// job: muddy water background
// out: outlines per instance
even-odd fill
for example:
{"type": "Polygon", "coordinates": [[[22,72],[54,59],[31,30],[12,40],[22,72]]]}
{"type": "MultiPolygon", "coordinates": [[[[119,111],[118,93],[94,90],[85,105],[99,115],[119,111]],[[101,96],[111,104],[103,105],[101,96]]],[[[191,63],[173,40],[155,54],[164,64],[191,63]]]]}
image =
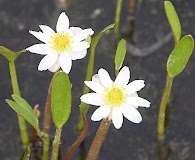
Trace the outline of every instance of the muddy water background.
{"type": "MultiPolygon", "coordinates": [[[[132,159],[139,160],[155,160],[159,159],[158,148],[158,143],[156,134],[159,105],[165,83],[166,71],[166,61],[170,52],[173,47],[173,38],[169,42],[149,56],[142,58],[133,56],[128,51],[124,65],[130,66],[131,72],[131,80],[138,79],[144,79],[146,83],[146,87],[138,94],[151,101],[151,109],[139,108],[144,120],[137,125],[125,120],[122,128],[118,130],[111,126],[99,156],[99,160],[111,159],[115,160],[119,159],[124,160],[132,159]]],[[[60,6],[58,1],[46,0],[39,1],[35,0],[28,1],[24,0],[13,1],[11,0],[0,0],[0,44],[16,51],[20,50],[38,42],[35,38],[28,33],[28,30],[39,30],[38,25],[45,24],[54,28],[57,18],[62,11],[65,11],[69,17],[71,26],[80,26],[83,28],[93,28],[96,34],[109,24],[113,23],[115,12],[116,1],[92,0],[69,0],[67,7],[60,6]]],[[[195,105],[194,101],[195,79],[195,57],[193,54],[189,63],[183,73],[174,80],[168,120],[166,131],[166,138],[164,148],[164,154],[167,155],[166,159],[171,160],[191,160],[195,159],[195,105]]],[[[9,98],[12,93],[10,78],[7,61],[1,56],[0,59],[0,156],[2,160],[16,160],[20,159],[22,152],[16,114],[4,103],[5,98],[9,98]]],[[[160,36],[162,38],[171,31],[164,12],[162,0],[149,0],[145,1],[138,1],[135,10],[135,23],[133,35],[133,44],[140,48],[148,47],[156,42],[160,36]]],[[[25,53],[16,60],[19,83],[22,95],[32,106],[38,103],[42,112],[43,110],[48,88],[52,73],[47,71],[43,72],[37,71],[38,62],[44,57],[29,53],[25,53]]],[[[79,110],[78,106],[80,102],[79,98],[82,93],[82,88],[88,56],[83,60],[74,61],[70,76],[73,86],[73,103],[71,117],[64,128],[61,149],[61,156],[63,157],[68,148],[79,135],[75,130],[78,119],[79,110]]],[[[97,48],[94,74],[102,67],[108,70],[114,79],[114,71],[113,59],[115,51],[115,39],[112,31],[102,38],[97,48]]],[[[173,2],[179,14],[181,21],[183,30],[182,35],[191,34],[195,37],[195,1],[174,0],[173,2]]],[[[96,107],[92,106],[89,111],[88,117],[89,123],[89,132],[85,142],[85,148],[88,150],[94,135],[100,123],[90,122],[90,117],[96,107]]],[[[128,15],[128,0],[124,0],[121,18],[121,35],[127,36],[127,31],[129,30],[128,15]]],[[[80,154],[78,150],[73,159],[78,160],[80,154]]],[[[51,131],[51,142],[54,136],[54,131],[51,131]]]]}

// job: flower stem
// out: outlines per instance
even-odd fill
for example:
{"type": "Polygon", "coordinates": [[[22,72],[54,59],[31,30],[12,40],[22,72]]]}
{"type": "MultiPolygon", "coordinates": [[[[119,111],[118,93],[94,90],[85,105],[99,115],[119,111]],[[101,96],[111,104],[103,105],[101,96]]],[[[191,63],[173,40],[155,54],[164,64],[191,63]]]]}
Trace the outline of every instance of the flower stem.
{"type": "Polygon", "coordinates": [[[61,139],[61,135],[62,129],[58,128],[56,128],[55,138],[54,138],[52,150],[52,156],[51,160],[58,160],[59,151],[59,147],[61,139]]]}
{"type": "Polygon", "coordinates": [[[101,147],[107,133],[111,122],[110,120],[102,120],[102,121],[97,132],[95,137],[90,148],[88,155],[86,160],[96,160],[97,158],[101,147]]]}
{"type": "Polygon", "coordinates": [[[120,17],[122,5],[123,0],[117,0],[117,4],[115,18],[115,22],[114,33],[117,37],[119,33],[119,29],[120,17]]]}
{"type": "Polygon", "coordinates": [[[172,86],[173,78],[172,78],[167,75],[166,85],[163,96],[161,101],[159,113],[158,120],[158,138],[161,139],[163,138],[165,130],[165,118],[166,108],[168,101],[169,100],[172,86]]]}
{"type": "MultiPolygon", "coordinates": [[[[9,61],[9,67],[11,78],[11,80],[13,92],[15,95],[20,96],[20,92],[18,83],[16,70],[15,65],[15,64],[14,60],[10,60],[12,61],[9,61]]],[[[29,138],[29,136],[27,130],[26,122],[21,116],[17,115],[18,116],[18,120],[20,132],[21,137],[22,141],[23,146],[24,145],[28,145],[30,141],[29,138]]]]}

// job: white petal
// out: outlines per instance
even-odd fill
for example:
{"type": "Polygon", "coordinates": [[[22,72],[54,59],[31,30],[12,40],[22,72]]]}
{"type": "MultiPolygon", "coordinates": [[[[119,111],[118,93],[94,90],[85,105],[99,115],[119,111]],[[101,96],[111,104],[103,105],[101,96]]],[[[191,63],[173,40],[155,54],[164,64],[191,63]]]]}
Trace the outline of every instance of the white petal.
{"type": "Polygon", "coordinates": [[[99,121],[104,118],[108,117],[109,114],[111,109],[110,107],[102,105],[103,106],[101,106],[97,109],[95,111],[92,115],[91,120],[94,121],[99,121]]]}
{"type": "Polygon", "coordinates": [[[41,41],[45,43],[48,43],[49,37],[48,36],[41,32],[31,31],[29,31],[30,33],[31,34],[41,41]]]}
{"type": "Polygon", "coordinates": [[[116,129],[120,129],[122,126],[123,120],[123,116],[121,112],[119,107],[114,107],[112,110],[112,121],[116,129]]]}
{"type": "Polygon", "coordinates": [[[133,106],[148,107],[146,108],[150,107],[150,102],[147,100],[140,97],[127,97],[126,103],[133,106]]]}
{"type": "Polygon", "coordinates": [[[138,110],[135,108],[130,106],[124,105],[121,107],[121,110],[124,116],[130,121],[134,123],[140,123],[142,121],[142,117],[138,110]]]}
{"type": "Polygon", "coordinates": [[[116,84],[120,86],[126,86],[128,84],[130,77],[130,71],[128,67],[124,66],[120,71],[114,82],[116,84]]]}
{"type": "Polygon", "coordinates": [[[73,37],[73,40],[77,42],[79,42],[85,39],[85,37],[86,39],[88,35],[93,35],[94,33],[94,32],[90,27],[89,29],[85,29],[81,31],[73,37]]]}
{"type": "Polygon", "coordinates": [[[70,54],[65,53],[61,53],[60,56],[60,60],[59,58],[60,65],[63,71],[68,74],[70,72],[72,65],[72,61],[70,56],[68,55],[70,54]]]}
{"type": "Polygon", "coordinates": [[[127,85],[126,92],[127,90],[128,94],[134,93],[141,90],[145,85],[144,82],[144,80],[135,80],[133,81],[127,85]]]}
{"type": "Polygon", "coordinates": [[[73,51],[69,51],[71,50],[67,51],[67,52],[70,56],[72,60],[74,60],[81,59],[85,57],[87,53],[87,52],[86,48],[85,50],[77,52],[73,51]]]}
{"type": "Polygon", "coordinates": [[[99,68],[98,75],[102,84],[106,87],[110,87],[113,83],[113,81],[111,79],[109,74],[105,69],[101,68],[100,70],[99,68]]]}
{"type": "Polygon", "coordinates": [[[71,30],[73,35],[71,36],[74,36],[80,32],[81,31],[83,30],[79,27],[70,27],[70,31],[71,30]]]}
{"type": "Polygon", "coordinates": [[[89,43],[85,41],[80,42],[74,43],[71,45],[72,50],[78,52],[78,51],[82,51],[90,47],[89,43]]]}
{"type": "Polygon", "coordinates": [[[81,101],[85,103],[97,106],[100,106],[104,104],[104,100],[103,96],[100,95],[96,93],[87,93],[89,94],[85,94],[80,97],[81,101]]]}
{"type": "Polygon", "coordinates": [[[90,89],[99,94],[102,94],[103,93],[105,88],[101,85],[98,83],[91,81],[84,81],[84,82],[90,89]]]}
{"type": "Polygon", "coordinates": [[[45,55],[51,52],[50,46],[46,44],[37,44],[33,45],[25,49],[33,53],[44,55],[45,55]]]}
{"type": "Polygon", "coordinates": [[[39,25],[40,28],[45,35],[50,36],[54,35],[55,34],[54,30],[49,27],[50,26],[43,25],[39,25]]]}
{"type": "Polygon", "coordinates": [[[57,32],[62,32],[62,31],[66,32],[68,30],[69,26],[69,19],[65,13],[66,12],[62,12],[59,17],[57,23],[56,28],[57,32]]]}
{"type": "Polygon", "coordinates": [[[50,72],[56,72],[60,69],[59,58],[59,56],[55,64],[48,69],[50,72]]]}
{"type": "Polygon", "coordinates": [[[50,53],[48,54],[43,58],[39,64],[38,69],[39,71],[40,69],[40,71],[49,69],[51,66],[55,64],[58,57],[58,55],[54,53],[50,53]]]}

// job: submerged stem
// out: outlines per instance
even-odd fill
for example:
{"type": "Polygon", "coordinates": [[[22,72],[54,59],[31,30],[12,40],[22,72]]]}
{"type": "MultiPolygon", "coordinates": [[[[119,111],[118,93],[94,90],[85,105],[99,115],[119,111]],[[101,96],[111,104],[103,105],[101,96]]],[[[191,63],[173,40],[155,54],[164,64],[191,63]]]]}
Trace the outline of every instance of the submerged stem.
{"type": "MultiPolygon", "coordinates": [[[[18,83],[16,70],[15,65],[15,64],[14,60],[10,61],[9,62],[9,66],[11,78],[11,80],[13,92],[15,95],[20,96],[20,92],[18,83]]],[[[20,115],[16,115],[18,116],[18,120],[20,132],[21,137],[23,145],[28,145],[30,141],[29,138],[28,132],[27,129],[26,122],[20,115]]]]}
{"type": "Polygon", "coordinates": [[[168,101],[169,100],[172,86],[173,78],[172,78],[167,75],[166,85],[163,95],[160,106],[159,114],[158,119],[158,135],[159,139],[162,139],[164,135],[165,125],[165,118],[166,108],[168,101]]]}
{"type": "Polygon", "coordinates": [[[102,120],[102,121],[97,132],[96,131],[96,135],[93,141],[91,146],[86,160],[96,160],[97,158],[101,147],[107,133],[111,122],[110,120],[102,120]]]}
{"type": "Polygon", "coordinates": [[[52,150],[52,156],[51,160],[58,160],[59,151],[59,147],[61,139],[61,135],[62,129],[58,128],[56,128],[55,138],[54,138],[52,150]]]}

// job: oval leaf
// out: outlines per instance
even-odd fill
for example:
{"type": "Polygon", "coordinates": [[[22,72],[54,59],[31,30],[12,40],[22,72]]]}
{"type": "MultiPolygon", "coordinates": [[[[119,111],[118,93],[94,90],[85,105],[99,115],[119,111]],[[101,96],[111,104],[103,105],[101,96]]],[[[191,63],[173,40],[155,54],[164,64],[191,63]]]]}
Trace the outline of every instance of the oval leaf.
{"type": "Polygon", "coordinates": [[[190,35],[186,35],[188,36],[183,37],[178,43],[171,53],[168,59],[167,64],[167,69],[169,76],[173,78],[182,72],[183,70],[186,66],[193,51],[194,47],[194,41],[192,36],[190,35]]]}
{"type": "Polygon", "coordinates": [[[51,108],[53,121],[56,127],[58,128],[62,128],[62,127],[66,122],[68,119],[70,115],[71,109],[71,86],[68,75],[65,72],[59,71],[54,76],[52,84],[51,104],[51,108]]]}
{"type": "Polygon", "coordinates": [[[38,122],[38,118],[37,118],[35,113],[31,106],[22,98],[16,95],[12,95],[12,97],[14,100],[15,101],[7,99],[6,100],[6,101],[9,105],[16,113],[22,117],[29,123],[33,126],[38,133],[40,133],[39,125],[38,122]]]}
{"type": "Polygon", "coordinates": [[[170,1],[165,1],[164,5],[166,14],[170,25],[174,36],[175,42],[176,45],[179,41],[181,37],[181,26],[180,21],[178,17],[177,13],[173,5],[170,1]]]}
{"type": "Polygon", "coordinates": [[[115,58],[115,70],[118,71],[119,71],[123,63],[126,53],[126,43],[124,39],[121,39],[117,47],[115,58]]]}

